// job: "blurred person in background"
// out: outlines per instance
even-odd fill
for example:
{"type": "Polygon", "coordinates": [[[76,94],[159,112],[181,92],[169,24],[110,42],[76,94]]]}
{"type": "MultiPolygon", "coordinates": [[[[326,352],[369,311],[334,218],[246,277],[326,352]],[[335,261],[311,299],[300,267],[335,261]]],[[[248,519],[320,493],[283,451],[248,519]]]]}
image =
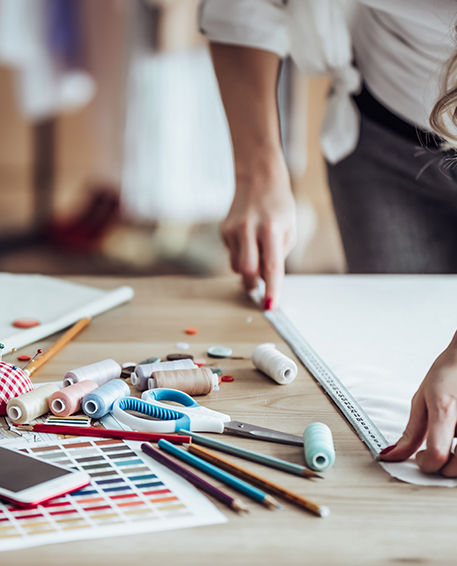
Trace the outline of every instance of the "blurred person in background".
{"type": "Polygon", "coordinates": [[[235,157],[236,193],[230,212],[222,225],[222,234],[229,249],[233,270],[241,274],[247,290],[255,287],[259,277],[266,281],[265,308],[278,306],[285,259],[295,240],[295,219],[294,202],[281,145],[277,103],[277,81],[281,58],[291,55],[300,69],[309,74],[331,74],[332,81],[322,135],[322,145],[328,166],[328,177],[349,271],[355,273],[457,273],[457,177],[452,167],[446,167],[448,154],[441,138],[446,136],[444,116],[448,109],[446,102],[452,83],[454,68],[448,64],[456,49],[453,31],[457,10],[455,0],[428,1],[384,0],[288,0],[203,0],[200,12],[200,27],[210,40],[213,60],[230,128],[235,157]]]}
{"type": "MultiPolygon", "coordinates": [[[[222,225],[222,233],[229,249],[233,270],[242,275],[246,289],[255,287],[260,276],[266,283],[265,309],[275,308],[279,302],[285,259],[295,239],[294,201],[281,147],[276,97],[278,71],[281,58],[291,53],[300,68],[307,72],[329,72],[333,76],[327,115],[323,125],[322,144],[327,161],[329,183],[350,273],[457,273],[457,176],[455,150],[457,146],[457,49],[455,38],[457,3],[453,0],[363,0],[352,2],[333,0],[203,0],[199,23],[211,42],[212,55],[231,132],[235,158],[236,191],[231,210],[222,225]]],[[[383,450],[380,457],[392,461],[408,459],[427,440],[426,449],[418,452],[415,460],[423,471],[457,478],[457,454],[451,452],[457,424],[457,332],[449,346],[436,360],[413,399],[409,423],[398,443],[383,450]]]]}

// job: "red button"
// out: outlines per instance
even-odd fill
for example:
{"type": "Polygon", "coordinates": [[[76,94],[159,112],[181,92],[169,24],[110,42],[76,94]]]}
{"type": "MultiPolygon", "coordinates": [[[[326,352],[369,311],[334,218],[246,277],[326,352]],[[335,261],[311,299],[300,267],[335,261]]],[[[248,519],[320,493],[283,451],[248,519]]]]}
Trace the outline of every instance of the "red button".
{"type": "Polygon", "coordinates": [[[39,320],[34,319],[30,318],[21,318],[23,319],[18,319],[16,320],[12,323],[13,327],[17,328],[26,329],[32,328],[40,325],[41,324],[39,320]]]}
{"type": "Polygon", "coordinates": [[[234,381],[234,377],[230,375],[225,375],[221,377],[221,381],[224,382],[232,382],[234,381]]]}

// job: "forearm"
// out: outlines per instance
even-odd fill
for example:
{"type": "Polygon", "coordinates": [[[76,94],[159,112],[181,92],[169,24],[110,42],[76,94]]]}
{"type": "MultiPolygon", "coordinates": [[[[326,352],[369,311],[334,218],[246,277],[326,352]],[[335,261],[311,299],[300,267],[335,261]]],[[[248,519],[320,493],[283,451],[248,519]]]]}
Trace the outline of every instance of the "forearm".
{"type": "Polygon", "coordinates": [[[281,143],[277,102],[277,84],[280,58],[275,53],[246,47],[212,43],[211,48],[212,57],[231,134],[234,151],[236,176],[238,180],[258,173],[258,169],[267,169],[275,166],[275,162],[281,154],[281,143]]]}

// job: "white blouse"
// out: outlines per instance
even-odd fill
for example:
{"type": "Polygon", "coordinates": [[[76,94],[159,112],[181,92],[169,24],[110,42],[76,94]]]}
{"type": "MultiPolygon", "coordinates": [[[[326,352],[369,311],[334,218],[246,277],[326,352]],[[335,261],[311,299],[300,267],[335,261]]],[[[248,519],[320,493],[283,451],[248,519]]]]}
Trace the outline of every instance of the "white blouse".
{"type": "Polygon", "coordinates": [[[330,162],[337,162],[353,151],[358,140],[358,112],[349,96],[360,88],[360,74],[352,65],[354,56],[363,79],[369,89],[377,99],[393,112],[409,122],[424,129],[430,129],[428,118],[432,107],[439,96],[441,76],[446,62],[457,48],[453,32],[457,15],[457,2],[453,0],[203,0],[200,7],[200,28],[211,41],[248,46],[275,52],[282,58],[290,54],[302,72],[309,75],[332,74],[333,84],[323,125],[321,141],[324,153],[330,162]]]}

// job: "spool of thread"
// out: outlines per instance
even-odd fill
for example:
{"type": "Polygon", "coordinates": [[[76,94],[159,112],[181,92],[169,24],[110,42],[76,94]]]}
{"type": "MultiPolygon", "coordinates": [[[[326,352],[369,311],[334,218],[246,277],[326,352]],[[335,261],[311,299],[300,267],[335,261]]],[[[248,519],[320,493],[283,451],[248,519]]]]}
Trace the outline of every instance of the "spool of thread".
{"type": "Polygon", "coordinates": [[[19,368],[11,364],[1,361],[0,362],[0,415],[5,415],[7,412],[7,405],[10,400],[26,393],[33,391],[34,387],[29,377],[19,368]]]}
{"type": "Polygon", "coordinates": [[[108,359],[73,370],[66,373],[63,381],[64,387],[68,387],[76,383],[86,380],[90,380],[95,382],[99,386],[113,379],[120,377],[122,369],[118,363],[111,359],[108,359]]]}
{"type": "Polygon", "coordinates": [[[17,424],[23,424],[41,416],[49,411],[49,400],[52,394],[59,391],[59,387],[56,385],[51,383],[37,388],[25,394],[10,400],[7,405],[7,414],[12,421],[17,424]]]}
{"type": "Polygon", "coordinates": [[[49,408],[54,415],[64,417],[68,416],[80,410],[82,399],[91,392],[98,388],[98,384],[93,381],[89,380],[84,380],[56,392],[52,394],[49,400],[49,408]]]}
{"type": "Polygon", "coordinates": [[[96,391],[90,393],[84,397],[81,403],[81,406],[84,413],[90,417],[98,419],[104,416],[110,412],[115,401],[122,397],[130,395],[130,389],[126,382],[120,379],[114,379],[98,388],[96,391]]]}
{"type": "Polygon", "coordinates": [[[335,452],[331,430],[328,426],[320,422],[315,422],[306,427],[304,434],[304,444],[305,458],[308,465],[311,469],[318,471],[330,468],[334,464],[335,458],[335,452]]]}
{"type": "Polygon", "coordinates": [[[251,358],[255,367],[273,379],[279,384],[283,385],[291,383],[296,378],[298,371],[297,366],[295,362],[277,350],[274,344],[266,343],[258,346],[254,349],[251,358]]]}
{"type": "Polygon", "coordinates": [[[135,370],[131,375],[131,382],[138,390],[143,391],[148,389],[148,380],[154,371],[171,371],[185,369],[193,369],[197,367],[190,358],[182,360],[164,362],[149,364],[143,364],[136,366],[135,370]]]}
{"type": "Polygon", "coordinates": [[[209,394],[213,389],[219,385],[219,377],[207,368],[196,368],[190,369],[163,371],[154,371],[148,382],[148,389],[161,388],[168,388],[180,390],[192,396],[209,394]]]}

